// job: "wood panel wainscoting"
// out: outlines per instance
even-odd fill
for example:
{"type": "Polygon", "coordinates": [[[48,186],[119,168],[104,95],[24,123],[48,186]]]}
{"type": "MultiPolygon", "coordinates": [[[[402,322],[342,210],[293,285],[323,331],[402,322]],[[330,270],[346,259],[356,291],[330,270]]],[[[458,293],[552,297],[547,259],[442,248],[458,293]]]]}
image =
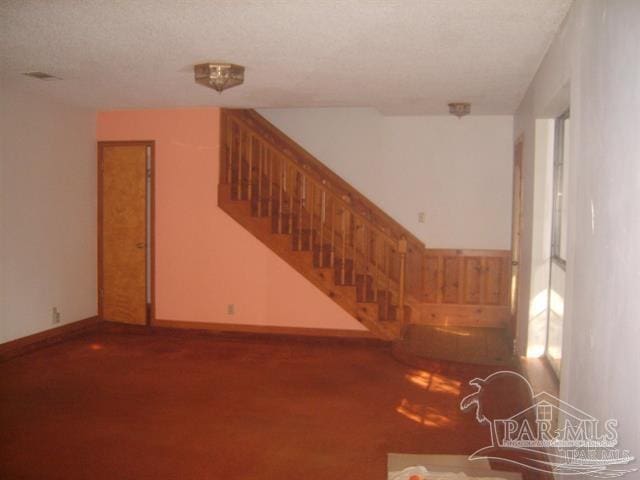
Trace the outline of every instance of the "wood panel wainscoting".
{"type": "Polygon", "coordinates": [[[426,249],[423,258],[423,285],[420,313],[415,323],[431,325],[497,327],[507,327],[510,319],[510,306],[511,250],[476,250],[426,249]]]}
{"type": "Polygon", "coordinates": [[[4,361],[40,348],[60,342],[74,336],[94,329],[98,327],[100,321],[98,316],[94,316],[70,323],[34,334],[4,343],[0,345],[0,361],[4,361]]]}

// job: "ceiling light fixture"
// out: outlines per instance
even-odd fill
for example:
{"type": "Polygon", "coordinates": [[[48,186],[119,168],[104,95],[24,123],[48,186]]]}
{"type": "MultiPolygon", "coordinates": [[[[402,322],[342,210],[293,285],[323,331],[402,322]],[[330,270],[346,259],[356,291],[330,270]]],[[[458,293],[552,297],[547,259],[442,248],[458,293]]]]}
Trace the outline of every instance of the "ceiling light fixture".
{"type": "Polygon", "coordinates": [[[450,114],[454,115],[460,118],[466,115],[470,114],[471,108],[471,104],[464,102],[454,102],[448,104],[450,114]]]}
{"type": "Polygon", "coordinates": [[[194,66],[195,79],[196,83],[212,88],[221,93],[224,90],[242,84],[244,80],[244,75],[245,67],[238,65],[227,63],[205,63],[194,66]]]}

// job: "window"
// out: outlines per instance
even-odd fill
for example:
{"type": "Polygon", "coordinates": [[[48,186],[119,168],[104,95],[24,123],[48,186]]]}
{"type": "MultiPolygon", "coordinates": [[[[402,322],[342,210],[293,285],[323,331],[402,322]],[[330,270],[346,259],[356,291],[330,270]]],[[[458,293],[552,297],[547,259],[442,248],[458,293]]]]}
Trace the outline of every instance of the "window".
{"type": "Polygon", "coordinates": [[[567,262],[567,256],[568,182],[570,164],[569,139],[569,110],[555,119],[552,196],[550,262],[549,275],[547,334],[545,354],[555,372],[559,375],[561,367],[565,292],[565,281],[567,262]]]}
{"type": "Polygon", "coordinates": [[[567,243],[566,239],[567,231],[567,199],[566,195],[568,188],[568,177],[567,173],[569,158],[569,121],[570,123],[569,110],[556,119],[555,126],[553,184],[553,203],[552,224],[551,257],[554,262],[563,269],[566,269],[567,247],[567,243]]]}

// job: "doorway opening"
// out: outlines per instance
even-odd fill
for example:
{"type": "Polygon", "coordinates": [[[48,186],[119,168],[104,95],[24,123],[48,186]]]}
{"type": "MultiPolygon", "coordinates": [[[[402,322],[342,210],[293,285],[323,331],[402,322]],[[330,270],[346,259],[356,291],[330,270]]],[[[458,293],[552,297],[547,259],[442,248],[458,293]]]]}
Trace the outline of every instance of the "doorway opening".
{"type": "Polygon", "coordinates": [[[524,141],[522,136],[517,141],[514,148],[513,179],[512,206],[512,227],[511,250],[511,278],[510,301],[510,313],[511,317],[510,328],[510,333],[513,340],[514,354],[516,350],[516,340],[518,337],[517,318],[518,306],[518,293],[520,281],[520,260],[523,210],[522,209],[523,198],[522,177],[522,169],[524,141]]]}

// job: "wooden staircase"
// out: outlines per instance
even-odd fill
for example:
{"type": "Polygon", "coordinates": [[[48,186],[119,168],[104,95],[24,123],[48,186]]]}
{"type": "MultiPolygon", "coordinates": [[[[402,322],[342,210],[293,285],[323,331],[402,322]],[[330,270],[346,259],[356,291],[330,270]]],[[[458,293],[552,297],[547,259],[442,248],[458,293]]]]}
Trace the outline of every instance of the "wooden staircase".
{"type": "Polygon", "coordinates": [[[217,204],[228,214],[377,336],[387,340],[398,340],[419,309],[424,244],[351,186],[253,110],[223,110],[221,116],[221,165],[217,204]]]}
{"type": "Polygon", "coordinates": [[[478,352],[482,350],[491,362],[503,359],[506,342],[491,340],[503,337],[501,332],[486,329],[508,329],[511,317],[511,252],[507,250],[472,250],[426,249],[423,243],[349,184],[253,110],[222,110],[218,204],[229,215],[378,337],[395,342],[393,351],[416,357],[451,359],[480,363],[478,352]],[[423,342],[425,331],[435,340],[439,334],[456,341],[423,342]]]}

